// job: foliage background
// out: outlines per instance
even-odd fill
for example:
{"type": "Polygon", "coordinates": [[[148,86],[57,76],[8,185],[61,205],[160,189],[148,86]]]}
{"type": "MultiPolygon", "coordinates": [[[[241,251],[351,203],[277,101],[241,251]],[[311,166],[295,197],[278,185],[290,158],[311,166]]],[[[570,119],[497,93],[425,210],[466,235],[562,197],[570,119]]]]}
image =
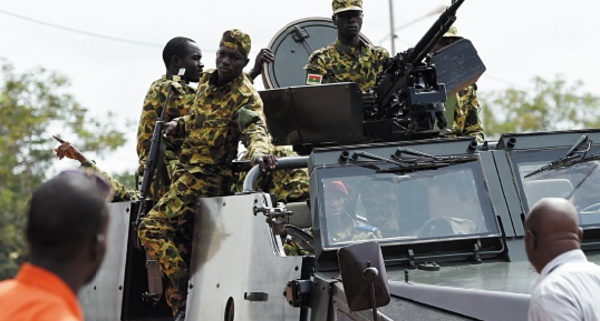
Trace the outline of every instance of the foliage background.
{"type": "Polygon", "coordinates": [[[107,153],[126,143],[123,132],[117,129],[114,115],[108,114],[101,118],[93,118],[88,115],[88,110],[75,101],[68,90],[70,85],[69,80],[61,74],[41,68],[37,68],[23,73],[16,73],[13,66],[8,62],[0,60],[2,72],[0,87],[0,279],[12,277],[22,262],[27,259],[27,247],[23,232],[25,224],[27,206],[32,190],[53,173],[52,167],[55,161],[54,149],[59,145],[50,135],[59,132],[77,140],[72,142],[81,149],[107,153]]]}
{"type": "Polygon", "coordinates": [[[501,133],[518,133],[538,131],[568,130],[600,127],[600,98],[582,90],[584,84],[580,80],[571,85],[559,74],[553,80],[547,80],[537,76],[532,80],[534,89],[529,91],[522,90],[518,88],[509,88],[505,90],[488,93],[478,93],[483,112],[484,130],[487,139],[498,139],[501,133]]]}

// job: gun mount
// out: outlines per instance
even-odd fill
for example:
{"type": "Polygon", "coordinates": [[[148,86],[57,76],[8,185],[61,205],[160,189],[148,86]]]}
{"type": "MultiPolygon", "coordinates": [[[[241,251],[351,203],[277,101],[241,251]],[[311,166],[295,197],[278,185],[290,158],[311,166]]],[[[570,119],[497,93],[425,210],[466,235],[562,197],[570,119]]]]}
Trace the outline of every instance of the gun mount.
{"type": "Polygon", "coordinates": [[[440,131],[435,128],[435,113],[441,116],[447,96],[474,83],[486,69],[471,42],[465,39],[458,41],[434,53],[430,52],[456,19],[456,12],[464,0],[456,0],[444,12],[415,46],[389,59],[383,73],[379,75],[376,86],[373,90],[377,103],[367,106],[362,102],[360,89],[351,83],[327,84],[317,86],[305,85],[303,65],[308,61],[308,56],[316,49],[335,41],[335,33],[331,32],[331,26],[321,19],[312,24],[304,20],[287,25],[274,39],[270,45],[274,52],[283,51],[277,56],[294,57],[288,68],[276,63],[265,69],[265,83],[269,89],[261,93],[267,117],[267,124],[276,145],[293,145],[296,151],[304,155],[314,147],[348,144],[412,140],[439,137],[440,131]]]}

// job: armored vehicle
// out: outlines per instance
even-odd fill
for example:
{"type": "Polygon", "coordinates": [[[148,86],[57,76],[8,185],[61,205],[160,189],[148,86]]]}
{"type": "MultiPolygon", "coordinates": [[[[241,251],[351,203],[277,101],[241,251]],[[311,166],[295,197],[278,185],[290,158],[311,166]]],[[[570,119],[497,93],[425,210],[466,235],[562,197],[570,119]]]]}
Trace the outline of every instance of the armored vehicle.
{"type": "MultiPolygon", "coordinates": [[[[543,197],[562,197],[572,200],[578,207],[584,234],[582,247],[590,260],[600,262],[600,198],[596,192],[600,179],[598,168],[600,130],[503,135],[497,143],[477,144],[471,139],[445,139],[317,148],[309,156],[282,160],[282,166],[307,166],[310,172],[310,202],[272,204],[269,194],[249,190],[239,195],[202,199],[195,223],[191,278],[189,288],[187,320],[373,320],[372,307],[376,306],[379,320],[421,319],[426,320],[525,320],[531,287],[537,275],[525,257],[523,220],[531,205],[543,197]],[[333,184],[346,186],[346,199],[340,209],[330,206],[335,195],[326,189],[333,184]],[[306,251],[304,255],[287,256],[283,248],[291,234],[306,251]],[[378,277],[387,277],[383,283],[363,281],[368,262],[378,270],[378,277]],[[366,251],[351,252],[358,264],[342,260],[344,251],[355,246],[368,246],[366,251]],[[377,285],[376,300],[371,301],[370,284],[377,285]],[[293,230],[312,227],[312,236],[293,230]]],[[[168,320],[170,312],[161,302],[154,304],[142,300],[142,294],[148,291],[144,256],[130,242],[133,203],[111,204],[111,246],[100,273],[80,295],[87,320],[168,320]]],[[[247,188],[260,172],[254,168],[248,176],[247,188]]]]}
{"type": "MultiPolygon", "coordinates": [[[[447,138],[436,135],[433,127],[418,130],[410,126],[413,117],[428,117],[439,91],[463,85],[437,81],[444,78],[434,68],[426,91],[417,91],[414,75],[430,72],[431,62],[421,65],[413,61],[410,68],[390,70],[393,99],[388,99],[380,117],[365,119],[357,86],[347,83],[308,87],[293,82],[261,92],[274,142],[293,145],[303,156],[280,159],[278,169],[306,168],[310,175],[310,200],[276,204],[270,194],[255,189],[260,172],[256,166],[247,173],[242,194],[200,199],[194,226],[186,320],[296,320],[300,321],[385,320],[526,320],[530,289],[538,276],[527,260],[523,243],[525,215],[536,201],[544,197],[563,197],[576,203],[584,232],[583,249],[591,261],[600,262],[600,170],[600,130],[586,130],[502,135],[498,141],[477,142],[472,138],[447,138]],[[408,126],[393,127],[401,121],[408,126]]],[[[80,294],[86,320],[173,320],[161,296],[162,275],[146,271],[156,263],[146,259],[144,252],[137,249],[134,230],[138,202],[111,204],[110,245],[101,271],[80,294]]],[[[293,25],[285,50],[299,52],[294,46],[305,46],[313,28],[293,25]]],[[[471,46],[453,49],[452,53],[473,57],[471,46]]],[[[464,73],[463,79],[477,79],[464,73]]]]}

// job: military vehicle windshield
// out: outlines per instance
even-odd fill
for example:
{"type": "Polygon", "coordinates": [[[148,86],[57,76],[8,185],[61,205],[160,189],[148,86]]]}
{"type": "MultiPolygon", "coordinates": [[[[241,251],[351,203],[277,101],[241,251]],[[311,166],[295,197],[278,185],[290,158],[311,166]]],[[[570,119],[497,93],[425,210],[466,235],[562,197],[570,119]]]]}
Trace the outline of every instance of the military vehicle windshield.
{"type": "MultiPolygon", "coordinates": [[[[513,163],[517,166],[513,167],[522,183],[521,197],[525,198],[526,212],[537,202],[544,197],[561,197],[572,201],[579,210],[582,228],[600,224],[600,176],[600,163],[594,156],[587,161],[577,162],[535,173],[539,169],[550,162],[564,156],[567,150],[562,149],[558,150],[534,151],[513,152],[511,156],[513,163]]],[[[587,155],[593,155],[599,151],[590,150],[587,155]]]]}
{"type": "Polygon", "coordinates": [[[344,246],[352,242],[375,239],[381,244],[390,243],[421,242],[425,240],[438,239],[477,237],[499,233],[479,163],[474,161],[436,169],[431,169],[399,174],[379,171],[377,166],[352,166],[336,168],[319,168],[320,206],[319,208],[323,246],[333,248],[344,246]]]}

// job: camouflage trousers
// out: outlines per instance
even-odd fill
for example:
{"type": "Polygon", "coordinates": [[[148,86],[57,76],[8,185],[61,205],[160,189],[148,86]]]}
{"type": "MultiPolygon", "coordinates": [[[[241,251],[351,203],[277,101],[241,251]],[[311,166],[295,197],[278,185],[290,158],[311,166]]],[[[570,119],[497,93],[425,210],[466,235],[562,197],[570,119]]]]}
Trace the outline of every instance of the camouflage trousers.
{"type": "Polygon", "coordinates": [[[196,204],[199,197],[221,196],[232,193],[228,190],[232,186],[233,176],[232,171],[226,167],[198,166],[190,169],[178,164],[173,174],[173,180],[170,188],[141,221],[138,232],[139,238],[150,256],[160,262],[163,271],[169,280],[165,296],[168,304],[173,310],[174,316],[185,307],[187,291],[181,283],[189,280],[189,256],[191,252],[191,247],[193,220],[196,210],[196,204]]]}

